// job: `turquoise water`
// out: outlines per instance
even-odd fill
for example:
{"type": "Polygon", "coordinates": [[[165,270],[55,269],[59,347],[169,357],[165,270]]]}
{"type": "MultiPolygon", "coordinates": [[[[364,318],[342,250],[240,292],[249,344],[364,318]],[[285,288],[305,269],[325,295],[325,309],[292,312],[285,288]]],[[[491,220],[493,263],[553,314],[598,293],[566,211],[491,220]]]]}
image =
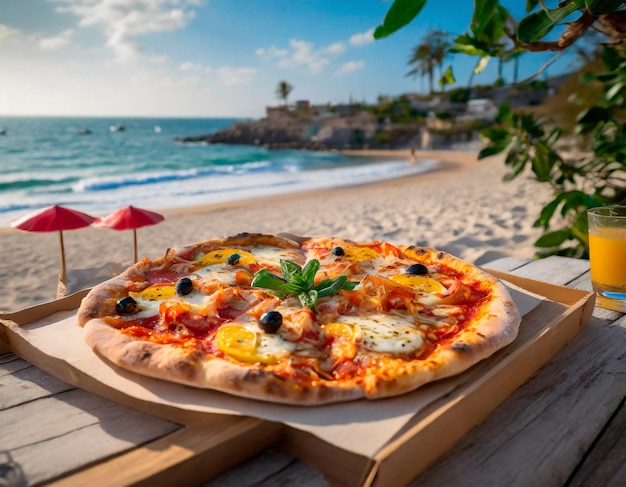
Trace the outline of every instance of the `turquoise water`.
{"type": "Polygon", "coordinates": [[[162,209],[219,202],[310,189],[345,186],[391,178],[422,171],[428,168],[411,168],[406,161],[376,161],[365,158],[346,157],[337,153],[290,150],[272,151],[256,146],[185,144],[176,141],[175,137],[213,133],[234,123],[234,119],[65,118],[45,117],[0,118],[0,129],[6,130],[6,134],[0,136],[0,226],[8,226],[11,220],[40,208],[56,204],[71,206],[98,217],[127,204],[156,209],[162,209]],[[111,131],[115,125],[123,125],[124,131],[111,131]]]}

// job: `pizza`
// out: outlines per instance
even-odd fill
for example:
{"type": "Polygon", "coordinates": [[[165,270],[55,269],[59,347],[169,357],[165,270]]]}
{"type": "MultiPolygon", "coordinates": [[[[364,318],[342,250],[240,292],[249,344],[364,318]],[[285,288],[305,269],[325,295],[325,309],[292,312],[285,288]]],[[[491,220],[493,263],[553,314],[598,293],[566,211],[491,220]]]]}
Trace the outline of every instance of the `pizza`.
{"type": "Polygon", "coordinates": [[[279,236],[247,233],[167,250],[163,257],[153,261],[146,257],[120,275],[93,288],[82,301],[77,317],[86,341],[101,357],[127,370],[168,381],[220,391],[249,398],[296,405],[317,405],[363,398],[374,399],[404,394],[432,381],[460,373],[515,340],[521,318],[504,284],[479,268],[441,251],[417,246],[398,246],[379,241],[361,243],[339,238],[323,237],[298,240],[279,236]]]}

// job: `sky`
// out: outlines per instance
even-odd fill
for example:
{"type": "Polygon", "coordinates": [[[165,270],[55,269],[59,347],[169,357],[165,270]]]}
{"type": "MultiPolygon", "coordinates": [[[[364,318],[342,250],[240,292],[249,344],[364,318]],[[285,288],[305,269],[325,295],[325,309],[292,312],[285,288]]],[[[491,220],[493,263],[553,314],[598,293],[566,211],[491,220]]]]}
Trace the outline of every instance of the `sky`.
{"type": "MultiPolygon", "coordinates": [[[[474,3],[469,0],[430,0],[414,22],[384,40],[373,41],[373,29],[382,22],[391,2],[380,0],[0,0],[0,116],[28,115],[73,116],[212,117],[263,117],[266,106],[282,103],[275,92],[279,82],[287,81],[293,88],[288,101],[307,100],[314,104],[360,102],[375,103],[379,96],[428,91],[427,80],[407,76],[411,51],[431,29],[441,29],[458,35],[468,28],[474,3]]],[[[466,84],[476,59],[458,55],[450,60],[460,87],[466,84]]],[[[552,54],[525,54],[521,63],[520,77],[531,76],[552,54]]],[[[474,77],[474,84],[494,82],[496,63],[492,61],[485,71],[474,77]]],[[[564,57],[550,67],[549,74],[566,73],[572,60],[564,57]]],[[[509,0],[513,13],[523,14],[522,0],[509,0]]],[[[506,66],[504,76],[512,78],[512,66],[506,66]]]]}

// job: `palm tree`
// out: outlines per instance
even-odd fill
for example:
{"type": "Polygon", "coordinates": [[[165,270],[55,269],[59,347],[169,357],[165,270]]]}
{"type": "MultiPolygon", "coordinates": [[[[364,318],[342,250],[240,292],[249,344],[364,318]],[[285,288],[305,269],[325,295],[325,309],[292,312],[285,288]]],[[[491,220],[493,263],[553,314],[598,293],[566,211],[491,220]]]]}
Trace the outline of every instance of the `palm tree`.
{"type": "Polygon", "coordinates": [[[428,76],[430,93],[434,93],[434,80],[435,68],[438,68],[441,74],[443,62],[451,46],[450,37],[448,33],[438,30],[434,30],[425,35],[421,43],[413,48],[412,54],[408,64],[414,67],[407,74],[407,76],[411,75],[416,76],[428,76]]]}
{"type": "Polygon", "coordinates": [[[288,83],[289,82],[284,81],[280,81],[277,86],[276,91],[277,97],[283,100],[286,107],[288,103],[288,97],[292,90],[293,90],[293,86],[288,83]]]}

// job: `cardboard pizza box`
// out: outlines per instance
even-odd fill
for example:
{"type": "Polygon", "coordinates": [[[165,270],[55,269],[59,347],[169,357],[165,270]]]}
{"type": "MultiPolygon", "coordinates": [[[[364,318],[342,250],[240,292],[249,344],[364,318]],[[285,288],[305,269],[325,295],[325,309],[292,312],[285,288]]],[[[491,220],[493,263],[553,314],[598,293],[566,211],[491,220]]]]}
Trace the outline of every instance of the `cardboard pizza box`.
{"type": "MultiPolygon", "coordinates": [[[[199,480],[189,465],[203,465],[202,475],[209,478],[262,450],[248,446],[252,437],[261,448],[273,445],[317,467],[333,485],[353,485],[372,486],[403,485],[418,475],[491,412],[518,387],[524,383],[574,336],[593,311],[595,294],[548,284],[495,271],[488,272],[544,299],[523,317],[519,336],[512,344],[458,376],[427,386],[396,402],[371,401],[365,405],[347,403],[334,409],[342,414],[353,409],[357,414],[385,405],[400,404],[398,411],[406,412],[401,400],[418,401],[422,395],[435,392],[433,396],[392,430],[392,434],[365,448],[360,437],[344,438],[349,429],[327,432],[324,425],[303,426],[297,421],[298,411],[280,420],[264,413],[265,403],[236,398],[246,406],[228,416],[205,409],[176,403],[176,397],[166,401],[117,387],[124,381],[131,384],[144,380],[112,366],[104,372],[114,377],[113,382],[94,376],[66,358],[48,354],[37,338],[37,334],[54,328],[61,318],[70,320],[86,291],[62,299],[13,313],[0,315],[0,343],[31,363],[64,381],[117,402],[181,424],[184,428],[173,436],[169,435],[156,441],[154,446],[144,445],[71,474],[62,479],[69,484],[95,481],[107,485],[173,480],[199,480]],[[208,427],[220,423],[220,417],[228,427],[208,427]]],[[[369,424],[366,418],[360,425],[375,432],[385,427],[384,418],[377,417],[369,424]]],[[[315,416],[316,408],[297,408],[303,417],[315,416]]],[[[197,392],[175,384],[182,394],[189,392],[193,401],[197,392]]],[[[229,398],[223,396],[219,401],[228,403],[229,398]]]]}

